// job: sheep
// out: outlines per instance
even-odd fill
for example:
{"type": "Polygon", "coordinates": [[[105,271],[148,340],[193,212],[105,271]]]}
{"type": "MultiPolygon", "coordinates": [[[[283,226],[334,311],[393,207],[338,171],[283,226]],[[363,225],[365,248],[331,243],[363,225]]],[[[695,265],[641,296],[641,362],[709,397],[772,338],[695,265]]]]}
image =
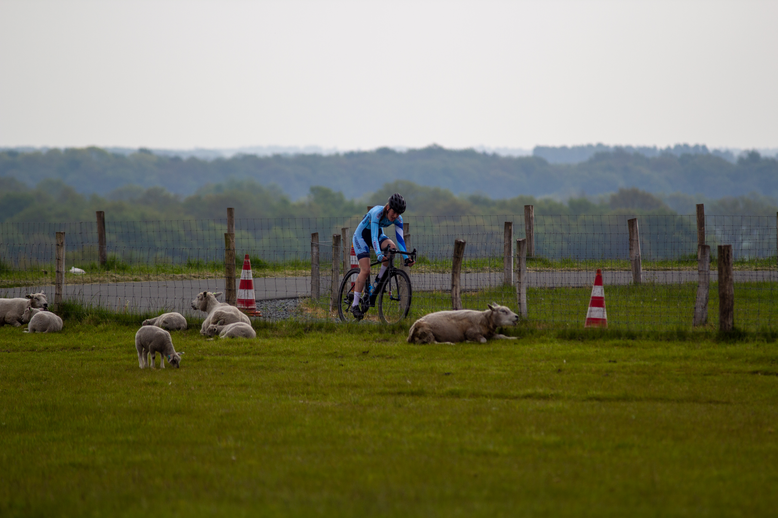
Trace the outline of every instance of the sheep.
{"type": "Polygon", "coordinates": [[[409,343],[440,343],[451,344],[463,341],[476,341],[484,344],[489,338],[506,339],[517,339],[513,337],[509,337],[496,333],[497,328],[504,326],[517,324],[519,316],[508,308],[494,303],[488,305],[488,309],[484,311],[466,310],[444,311],[429,314],[417,320],[410,329],[407,341],[409,343]]]}
{"type": "Polygon", "coordinates": [[[218,322],[223,321],[224,325],[236,322],[243,322],[250,325],[251,319],[235,307],[225,303],[218,302],[216,297],[222,294],[221,292],[213,293],[205,291],[200,293],[193,300],[191,305],[193,309],[202,311],[208,314],[202,324],[200,333],[205,336],[209,336],[208,329],[212,322],[218,322]]]}
{"type": "Polygon", "coordinates": [[[164,313],[155,318],[143,320],[142,326],[156,326],[169,331],[186,330],[187,328],[187,322],[185,317],[179,313],[175,312],[167,312],[169,313],[164,313]]]}
{"type": "Polygon", "coordinates": [[[20,327],[24,322],[22,322],[22,315],[29,304],[34,308],[48,309],[48,303],[44,291],[39,293],[29,294],[24,298],[20,298],[0,299],[0,326],[10,324],[16,327],[20,327]]]}
{"type": "Polygon", "coordinates": [[[31,300],[27,306],[22,316],[22,323],[30,322],[27,328],[24,332],[35,333],[61,332],[63,328],[63,321],[59,316],[46,310],[31,307],[31,300]]]}
{"type": "Polygon", "coordinates": [[[180,366],[181,356],[184,352],[177,353],[174,348],[171,336],[168,331],[156,326],[142,326],[137,332],[135,336],[135,343],[138,354],[139,367],[144,370],[148,365],[151,369],[155,369],[156,351],[161,353],[160,367],[165,368],[165,359],[169,364],[179,368],[180,366]],[[148,355],[152,356],[149,364],[148,360],[148,355]]]}
{"type": "Polygon", "coordinates": [[[256,333],[251,325],[241,322],[237,322],[225,325],[221,320],[218,324],[211,324],[208,329],[207,332],[209,336],[213,336],[217,334],[222,338],[256,338],[256,333]]]}

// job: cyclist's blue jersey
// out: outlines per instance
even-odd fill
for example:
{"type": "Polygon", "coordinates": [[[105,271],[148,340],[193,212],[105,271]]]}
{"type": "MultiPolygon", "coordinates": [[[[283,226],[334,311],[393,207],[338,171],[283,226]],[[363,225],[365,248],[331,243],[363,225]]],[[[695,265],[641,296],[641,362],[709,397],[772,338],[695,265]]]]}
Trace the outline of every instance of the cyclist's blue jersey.
{"type": "Polygon", "coordinates": [[[403,233],[403,223],[402,216],[398,215],[397,219],[393,222],[386,217],[381,218],[381,214],[384,208],[384,205],[378,205],[369,210],[360,223],[354,233],[353,238],[353,244],[358,257],[365,257],[369,256],[369,246],[366,240],[368,236],[366,231],[369,231],[369,237],[371,241],[372,248],[378,253],[380,253],[380,243],[387,238],[382,229],[390,225],[395,224],[396,230],[397,245],[402,252],[407,251],[403,233]]]}

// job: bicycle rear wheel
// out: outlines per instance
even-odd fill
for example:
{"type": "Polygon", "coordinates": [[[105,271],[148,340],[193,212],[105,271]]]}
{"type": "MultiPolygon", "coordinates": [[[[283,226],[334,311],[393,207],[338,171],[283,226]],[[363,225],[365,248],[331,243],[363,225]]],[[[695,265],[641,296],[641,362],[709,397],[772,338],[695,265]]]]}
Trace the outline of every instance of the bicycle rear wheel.
{"type": "Polygon", "coordinates": [[[378,310],[380,319],[385,323],[392,324],[399,322],[405,318],[408,314],[410,309],[412,297],[412,291],[410,279],[404,271],[400,270],[393,270],[385,282],[378,298],[378,310]]]}
{"type": "Polygon", "coordinates": [[[351,311],[351,307],[354,296],[354,288],[353,284],[360,271],[360,268],[351,268],[344,276],[340,284],[338,294],[338,312],[340,320],[344,322],[353,322],[358,320],[353,315],[351,311]]]}

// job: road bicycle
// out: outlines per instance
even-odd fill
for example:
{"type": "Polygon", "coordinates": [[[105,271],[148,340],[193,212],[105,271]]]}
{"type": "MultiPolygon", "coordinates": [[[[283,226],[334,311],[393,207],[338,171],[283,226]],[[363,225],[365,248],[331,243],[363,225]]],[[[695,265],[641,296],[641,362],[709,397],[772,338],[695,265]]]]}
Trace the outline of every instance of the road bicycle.
{"type": "MultiPolygon", "coordinates": [[[[360,271],[358,267],[353,268],[345,274],[340,284],[338,292],[339,296],[338,312],[341,321],[345,322],[361,320],[367,316],[370,308],[377,307],[378,315],[382,322],[392,324],[399,322],[407,316],[410,309],[412,297],[412,288],[410,279],[406,272],[394,265],[395,254],[406,255],[405,263],[416,260],[416,248],[411,252],[403,252],[396,249],[390,249],[386,251],[389,260],[389,264],[382,278],[375,284],[370,283],[372,275],[366,280],[365,287],[359,304],[363,315],[358,318],[352,314],[351,307],[354,297],[355,282],[360,271]],[[369,295],[365,296],[366,291],[369,295]]],[[[370,264],[371,268],[382,261],[377,261],[370,264]]]]}

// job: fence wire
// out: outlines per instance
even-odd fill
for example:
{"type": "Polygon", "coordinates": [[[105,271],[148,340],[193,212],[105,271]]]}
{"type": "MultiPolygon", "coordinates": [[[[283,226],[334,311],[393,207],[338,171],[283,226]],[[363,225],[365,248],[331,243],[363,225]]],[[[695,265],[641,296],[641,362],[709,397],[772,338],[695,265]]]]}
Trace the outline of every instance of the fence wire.
{"type": "MultiPolygon", "coordinates": [[[[227,219],[207,220],[106,222],[106,263],[101,263],[96,222],[51,224],[28,222],[0,224],[0,297],[20,296],[44,290],[52,302],[55,291],[56,232],[65,232],[65,284],[62,299],[118,311],[145,313],[174,310],[197,317],[190,303],[199,291],[225,292],[225,238],[227,219]]],[[[609,327],[644,329],[690,328],[692,321],[699,280],[697,256],[698,233],[696,216],[652,215],[638,217],[642,280],[635,283],[630,256],[628,220],[634,216],[624,215],[591,216],[550,215],[534,217],[534,250],[526,258],[527,323],[541,328],[581,327],[586,317],[596,270],[602,270],[609,327]]],[[[331,290],[348,267],[351,234],[361,218],[326,218],[235,219],[236,276],[239,280],[245,255],[250,257],[255,297],[264,318],[332,319],[331,290]],[[346,240],[335,254],[334,243],[345,233],[346,240]]],[[[406,242],[420,254],[418,264],[409,270],[414,294],[410,318],[452,307],[451,277],[455,240],[466,241],[460,280],[463,308],[482,310],[492,301],[517,309],[516,239],[527,238],[524,215],[413,217],[407,219],[406,242]],[[513,233],[509,243],[512,272],[505,272],[505,223],[512,224],[513,233]]],[[[718,328],[717,245],[732,245],[735,262],[735,326],[744,329],[774,329],[778,320],[778,244],[775,218],[763,216],[717,216],[705,216],[705,241],[711,247],[710,286],[707,327],[718,328]]],[[[385,232],[394,240],[393,226],[385,232]]]]}

